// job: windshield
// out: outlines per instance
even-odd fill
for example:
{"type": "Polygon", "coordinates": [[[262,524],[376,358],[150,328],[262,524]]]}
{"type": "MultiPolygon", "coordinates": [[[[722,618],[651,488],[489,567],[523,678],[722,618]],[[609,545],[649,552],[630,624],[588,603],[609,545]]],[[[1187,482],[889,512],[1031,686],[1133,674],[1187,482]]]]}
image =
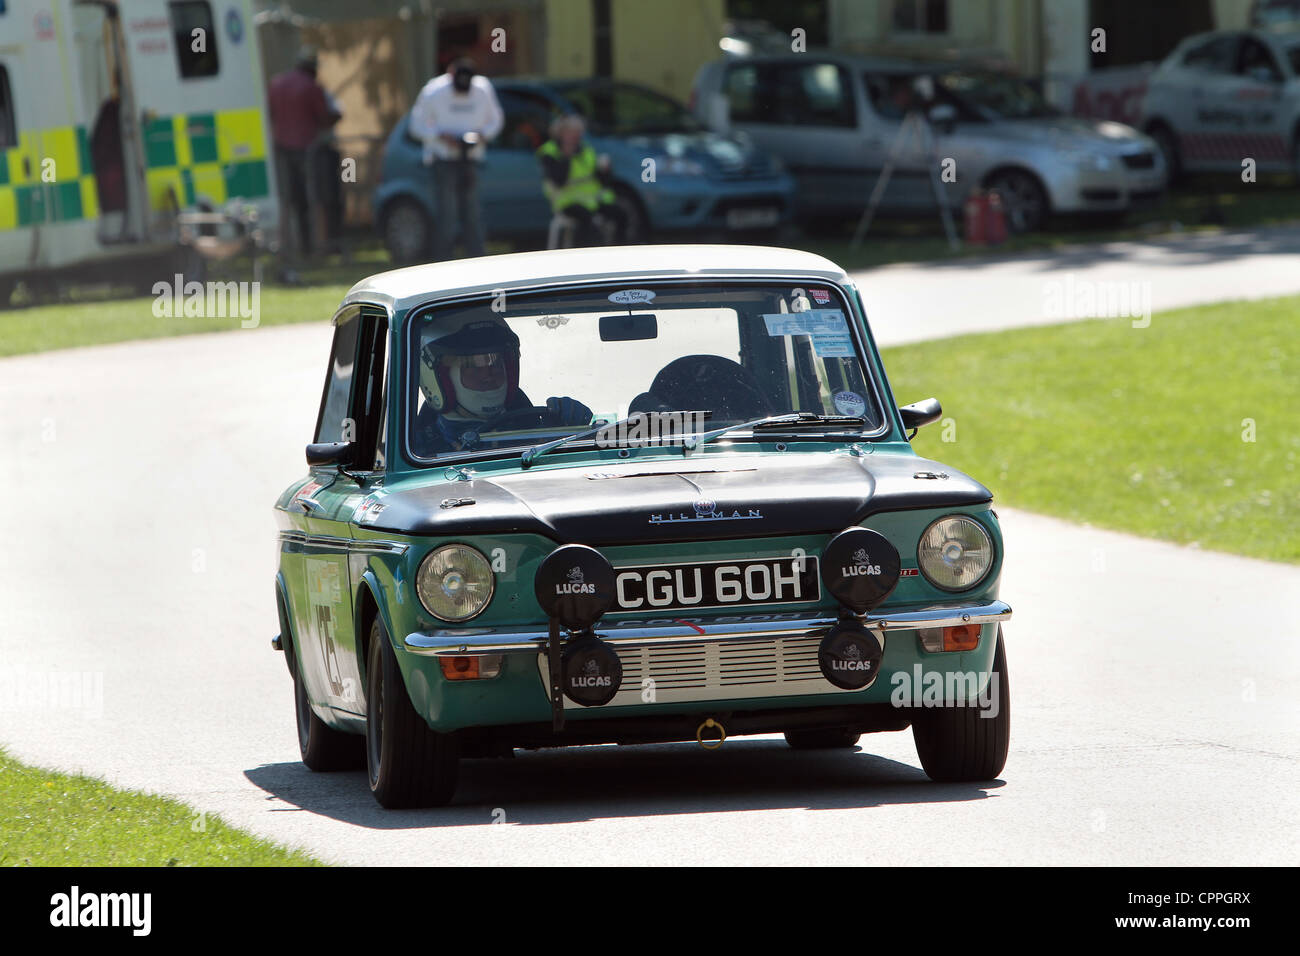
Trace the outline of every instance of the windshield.
{"type": "MultiPolygon", "coordinates": [[[[885,422],[850,330],[847,308],[837,288],[818,283],[791,284],[733,283],[657,283],[499,296],[415,313],[409,325],[408,447],[412,460],[425,461],[527,447],[642,414],[664,422],[663,444],[677,436],[799,411],[838,418],[823,427],[832,441],[881,432],[885,422]],[[862,418],[862,425],[844,425],[844,418],[862,418]]],[[[816,422],[800,425],[800,434],[818,437],[816,422]]],[[[750,440],[748,430],[728,434],[728,440],[750,440]]],[[[628,438],[654,437],[643,431],[628,438]]]]}
{"type": "Polygon", "coordinates": [[[1046,118],[1060,115],[1059,111],[1048,103],[1038,91],[1022,80],[1011,75],[995,73],[952,72],[938,77],[939,84],[955,96],[997,117],[1008,119],[1046,118]]]}
{"type": "Polygon", "coordinates": [[[678,102],[653,91],[629,84],[597,82],[563,87],[561,93],[586,120],[589,128],[594,133],[608,135],[622,135],[696,132],[704,127],[678,102]]]}

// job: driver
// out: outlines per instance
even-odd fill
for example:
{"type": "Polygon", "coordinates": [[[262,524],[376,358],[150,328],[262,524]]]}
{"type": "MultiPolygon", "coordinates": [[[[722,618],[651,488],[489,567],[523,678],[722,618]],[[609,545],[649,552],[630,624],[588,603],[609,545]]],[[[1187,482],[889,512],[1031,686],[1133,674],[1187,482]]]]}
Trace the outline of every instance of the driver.
{"type": "Polygon", "coordinates": [[[430,456],[451,451],[471,450],[479,446],[483,432],[552,426],[586,426],[592,421],[592,411],[571,397],[549,398],[545,407],[535,407],[518,386],[520,341],[504,320],[495,317],[468,320],[455,330],[426,340],[420,350],[420,389],[426,401],[417,414],[414,431],[417,453],[430,456]]]}

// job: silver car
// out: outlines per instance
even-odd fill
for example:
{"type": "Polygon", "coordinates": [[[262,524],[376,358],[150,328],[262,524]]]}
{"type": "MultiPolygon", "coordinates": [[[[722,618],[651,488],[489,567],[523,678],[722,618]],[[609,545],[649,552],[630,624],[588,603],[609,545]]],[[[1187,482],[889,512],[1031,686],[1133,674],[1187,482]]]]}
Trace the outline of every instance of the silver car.
{"type": "Polygon", "coordinates": [[[860,214],[910,112],[921,111],[930,121],[934,151],[923,148],[921,135],[905,136],[895,171],[882,200],[882,210],[921,211],[935,207],[930,171],[936,163],[950,175],[941,187],[945,203],[958,207],[975,188],[1000,191],[1012,231],[1038,230],[1052,213],[1124,213],[1141,201],[1158,198],[1167,184],[1164,160],[1153,140],[1120,123],[1063,117],[1026,83],[1009,75],[919,64],[911,61],[812,53],[727,58],[704,65],[696,76],[693,103],[697,115],[712,127],[746,133],[762,148],[779,156],[798,183],[797,213],[804,219],[843,219],[860,214]]]}
{"type": "Polygon", "coordinates": [[[1195,35],[1184,40],[1151,75],[1142,111],[1142,127],[1159,144],[1174,177],[1182,171],[1241,172],[1244,159],[1254,159],[1257,172],[1300,172],[1300,32],[1222,31],[1195,35]]]}

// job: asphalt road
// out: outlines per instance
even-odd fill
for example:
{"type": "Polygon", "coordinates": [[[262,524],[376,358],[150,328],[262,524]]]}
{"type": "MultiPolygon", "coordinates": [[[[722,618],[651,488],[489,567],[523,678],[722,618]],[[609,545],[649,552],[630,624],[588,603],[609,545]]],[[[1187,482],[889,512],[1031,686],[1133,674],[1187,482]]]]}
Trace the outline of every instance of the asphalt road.
{"type": "Polygon", "coordinates": [[[270,503],[303,468],[301,454],[314,418],[328,342],[327,328],[315,325],[240,331],[0,360],[0,470],[11,487],[0,535],[0,743],[26,762],[93,773],[116,784],[174,795],[240,826],[342,863],[468,864],[473,863],[901,863],[1284,864],[1300,858],[1300,709],[1294,689],[1300,679],[1300,569],[1166,545],[1002,509],[1008,552],[1002,592],[1017,613],[1007,630],[1013,709],[1011,754],[1001,781],[988,785],[934,786],[921,773],[909,733],[864,737],[859,752],[796,754],[775,737],[732,740],[714,754],[689,744],[531,753],[507,761],[468,761],[456,805],[439,811],[386,812],[375,806],[361,773],[312,775],[297,760],[289,676],[268,642],[276,627],[272,588],[276,545],[270,503]],[[34,699],[31,689],[54,679],[80,681],[81,699],[34,699]]]}

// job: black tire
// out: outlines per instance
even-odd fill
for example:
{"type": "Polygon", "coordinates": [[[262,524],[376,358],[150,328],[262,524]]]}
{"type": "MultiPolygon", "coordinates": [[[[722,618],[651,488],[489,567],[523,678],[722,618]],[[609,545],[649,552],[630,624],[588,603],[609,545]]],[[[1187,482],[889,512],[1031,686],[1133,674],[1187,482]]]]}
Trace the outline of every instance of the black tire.
{"type": "Polygon", "coordinates": [[[385,208],[382,219],[382,231],[385,246],[392,262],[397,265],[408,265],[428,262],[432,253],[432,220],[426,211],[416,200],[408,198],[398,198],[389,203],[385,208]]]}
{"type": "Polygon", "coordinates": [[[1011,168],[995,172],[986,182],[987,188],[1000,194],[1008,232],[1014,234],[1035,232],[1043,228],[1051,214],[1050,203],[1046,192],[1036,176],[1026,170],[1011,168]]]}
{"type": "Polygon", "coordinates": [[[996,676],[998,712],[995,717],[983,717],[979,706],[951,706],[917,709],[912,722],[914,741],[923,769],[932,780],[939,782],[959,782],[990,781],[996,779],[1004,767],[1008,753],[1010,714],[1010,697],[1003,638],[999,627],[992,672],[996,676]]]}
{"type": "MultiPolygon", "coordinates": [[[[331,728],[318,718],[312,710],[298,669],[294,668],[295,711],[301,760],[311,771],[324,772],[360,769],[365,766],[365,738],[360,735],[341,732],[331,728]]],[[[292,648],[287,648],[288,653],[293,653],[292,648]]]]}
{"type": "Polygon", "coordinates": [[[846,749],[855,747],[861,735],[846,728],[785,731],[784,737],[787,743],[793,750],[846,749]]]}
{"type": "Polygon", "coordinates": [[[1146,134],[1155,142],[1163,156],[1167,171],[1167,183],[1172,185],[1182,180],[1184,175],[1180,149],[1177,138],[1171,129],[1163,123],[1155,123],[1146,130],[1146,134]]]}
{"type": "Polygon", "coordinates": [[[367,663],[367,714],[366,756],[370,789],[379,803],[390,810],[445,805],[451,800],[456,788],[459,757],[458,741],[455,736],[433,732],[412,706],[386,630],[377,614],[371,630],[367,663]]]}

